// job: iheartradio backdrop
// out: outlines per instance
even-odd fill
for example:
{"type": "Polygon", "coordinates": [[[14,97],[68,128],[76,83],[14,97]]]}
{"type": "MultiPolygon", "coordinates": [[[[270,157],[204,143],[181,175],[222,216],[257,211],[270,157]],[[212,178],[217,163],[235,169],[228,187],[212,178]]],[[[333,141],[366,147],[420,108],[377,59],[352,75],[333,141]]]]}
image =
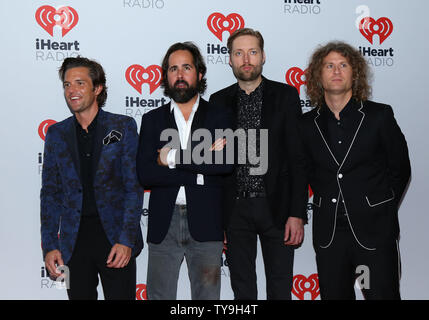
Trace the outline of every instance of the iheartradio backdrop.
{"type": "MultiPolygon", "coordinates": [[[[412,182],[400,209],[402,270],[401,291],[403,299],[427,299],[429,285],[427,248],[429,219],[424,198],[428,185],[428,153],[424,137],[427,126],[429,100],[426,95],[428,64],[427,60],[429,27],[426,23],[429,3],[423,0],[398,1],[378,0],[365,3],[355,0],[272,0],[268,1],[224,0],[210,1],[188,0],[131,0],[17,1],[0,1],[0,30],[2,45],[0,52],[2,112],[0,169],[2,173],[0,182],[1,210],[0,234],[3,255],[0,273],[0,299],[67,299],[66,291],[59,289],[46,275],[40,245],[39,197],[45,133],[49,125],[70,116],[62,94],[62,87],[56,72],[65,57],[81,55],[98,60],[105,68],[109,90],[106,111],[134,116],[139,127],[143,113],[168,102],[160,87],[160,63],[167,49],[174,42],[192,40],[199,46],[207,64],[208,89],[204,97],[208,99],[210,94],[235,82],[228,61],[226,42],[230,32],[245,26],[260,30],[265,39],[267,61],[264,67],[264,76],[293,85],[299,90],[304,113],[312,108],[305,94],[305,79],[303,75],[310,55],[316,46],[331,40],[345,40],[360,50],[371,66],[373,73],[373,100],[390,104],[408,142],[412,166],[412,182]],[[363,28],[357,28],[364,17],[363,28]]],[[[320,299],[311,233],[311,206],[304,244],[295,252],[293,299],[320,299]]],[[[145,287],[147,262],[147,247],[138,258],[137,299],[146,299],[145,287]]],[[[222,299],[233,299],[227,262],[222,256],[222,299]]],[[[190,292],[185,263],[180,273],[178,299],[190,299],[190,292]]],[[[259,299],[265,299],[265,275],[260,250],[257,265],[259,299]]],[[[145,238],[147,228],[147,209],[140,220],[145,238]]],[[[145,209],[150,195],[145,193],[145,209]]]]}

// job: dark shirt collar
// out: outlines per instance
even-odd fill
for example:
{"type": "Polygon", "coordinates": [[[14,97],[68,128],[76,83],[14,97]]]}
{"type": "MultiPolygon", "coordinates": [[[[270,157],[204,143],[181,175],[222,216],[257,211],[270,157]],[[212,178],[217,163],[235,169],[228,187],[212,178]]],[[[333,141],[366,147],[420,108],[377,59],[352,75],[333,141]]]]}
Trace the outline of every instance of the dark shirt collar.
{"type": "MultiPolygon", "coordinates": [[[[100,109],[99,108],[95,117],[88,127],[87,129],[88,132],[92,132],[96,130],[95,129],[97,125],[97,121],[100,113],[100,109]]],[[[77,120],[76,117],[77,116],[74,116],[75,124],[77,129],[83,131],[85,131],[77,120]]]]}
{"type": "MultiPolygon", "coordinates": [[[[352,97],[341,111],[339,114],[340,115],[340,119],[343,119],[348,117],[355,111],[359,109],[360,105],[356,100],[352,97]]],[[[327,117],[331,117],[335,119],[335,115],[334,114],[325,103],[321,109],[321,114],[327,117]]]]}
{"type": "Polygon", "coordinates": [[[262,96],[263,86],[264,88],[264,79],[263,77],[261,82],[256,89],[249,94],[246,93],[245,90],[241,89],[241,88],[238,84],[238,91],[240,96],[244,96],[247,97],[252,98],[256,96],[262,96]]]}

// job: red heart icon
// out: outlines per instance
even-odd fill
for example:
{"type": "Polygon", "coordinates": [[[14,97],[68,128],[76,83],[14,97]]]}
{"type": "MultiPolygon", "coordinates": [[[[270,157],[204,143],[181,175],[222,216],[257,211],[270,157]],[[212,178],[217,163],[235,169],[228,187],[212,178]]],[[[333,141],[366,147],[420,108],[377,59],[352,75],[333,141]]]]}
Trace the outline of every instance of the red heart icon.
{"type": "Polygon", "coordinates": [[[393,24],[389,18],[383,17],[379,18],[377,21],[370,17],[366,17],[361,20],[359,27],[360,33],[373,45],[373,36],[378,35],[379,37],[380,45],[388,38],[393,31],[393,24]]]}
{"type": "Polygon", "coordinates": [[[79,18],[78,14],[74,8],[67,6],[61,7],[57,9],[49,5],[45,5],[37,9],[35,16],[37,23],[46,31],[53,37],[53,30],[55,26],[60,26],[62,30],[62,38],[77,24],[79,18]]]}
{"type": "Polygon", "coordinates": [[[300,88],[301,86],[306,84],[306,82],[304,79],[304,77],[306,70],[303,71],[303,70],[297,67],[292,67],[287,71],[285,77],[287,85],[288,84],[295,87],[300,95],[300,88]]]}
{"type": "Polygon", "coordinates": [[[293,281],[292,292],[299,300],[304,300],[304,296],[306,292],[310,292],[311,296],[311,299],[314,300],[319,296],[320,292],[319,284],[318,280],[318,276],[317,274],[313,274],[308,277],[308,278],[303,275],[296,275],[293,277],[293,281]]]}
{"type": "Polygon", "coordinates": [[[234,13],[229,14],[226,18],[222,13],[215,12],[208,17],[207,22],[208,27],[211,32],[222,42],[222,32],[227,31],[231,34],[235,31],[244,27],[244,20],[240,14],[234,13]]]}
{"type": "Polygon", "coordinates": [[[149,85],[150,93],[151,94],[160,86],[162,77],[162,70],[160,66],[156,65],[150,65],[149,67],[145,68],[138,64],[134,64],[127,68],[125,75],[127,82],[136,90],[141,94],[142,92],[142,86],[145,82],[149,85]]]}

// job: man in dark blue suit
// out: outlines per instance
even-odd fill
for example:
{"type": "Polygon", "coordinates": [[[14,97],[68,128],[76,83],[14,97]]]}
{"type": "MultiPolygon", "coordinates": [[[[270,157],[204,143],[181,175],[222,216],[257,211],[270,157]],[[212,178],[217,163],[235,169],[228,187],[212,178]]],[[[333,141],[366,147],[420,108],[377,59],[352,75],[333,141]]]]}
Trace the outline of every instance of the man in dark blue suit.
{"type": "Polygon", "coordinates": [[[68,269],[68,295],[70,299],[97,299],[98,274],[101,278],[105,299],[135,299],[136,267],[135,258],[140,252],[143,246],[140,222],[143,197],[143,193],[137,179],[135,161],[138,139],[136,124],[133,118],[102,111],[107,95],[106,81],[103,69],[97,62],[81,57],[65,59],[59,71],[60,77],[63,83],[65,99],[73,116],[51,126],[46,134],[41,195],[41,227],[42,245],[46,267],[52,278],[58,278],[66,264],[68,269]]]}
{"type": "Polygon", "coordinates": [[[199,96],[204,93],[206,86],[206,67],[198,48],[190,42],[172,44],[167,52],[162,63],[163,85],[166,95],[171,98],[171,102],[145,114],[142,119],[137,162],[138,177],[143,186],[151,190],[149,205],[148,230],[149,259],[148,263],[147,286],[148,299],[176,299],[178,278],[181,264],[185,256],[190,278],[192,299],[220,299],[220,267],[223,244],[222,213],[222,175],[232,171],[232,164],[227,164],[225,158],[225,140],[217,138],[213,146],[211,138],[207,148],[197,149],[205,142],[195,136],[197,131],[206,133],[214,138],[216,129],[225,129],[231,127],[231,118],[227,110],[213,106],[199,96]],[[166,147],[166,141],[161,137],[166,133],[166,129],[174,129],[172,139],[180,143],[175,146],[166,147]],[[200,162],[195,158],[200,156],[211,161],[200,162]],[[220,154],[223,161],[213,161],[220,154]]]}

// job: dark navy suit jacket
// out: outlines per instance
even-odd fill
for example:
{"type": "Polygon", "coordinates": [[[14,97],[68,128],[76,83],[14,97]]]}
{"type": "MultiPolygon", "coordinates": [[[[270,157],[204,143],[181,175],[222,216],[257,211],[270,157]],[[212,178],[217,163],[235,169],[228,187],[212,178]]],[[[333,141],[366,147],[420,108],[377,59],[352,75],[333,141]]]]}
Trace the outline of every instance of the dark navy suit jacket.
{"type": "MultiPolygon", "coordinates": [[[[143,191],[138,182],[135,167],[135,162],[138,140],[136,124],[133,118],[127,116],[109,113],[100,109],[99,113],[95,139],[102,141],[113,129],[123,135],[120,140],[106,144],[100,143],[95,143],[100,149],[94,151],[95,172],[93,185],[96,203],[101,222],[107,237],[112,245],[119,243],[132,248],[132,255],[137,256],[143,248],[140,220],[142,211],[143,191]]],[[[83,196],[80,175],[80,168],[74,117],[70,117],[49,127],[46,137],[45,142],[41,195],[41,233],[43,254],[56,249],[60,251],[65,265],[70,260],[77,238],[80,222],[83,196]]]]}
{"type": "MultiPolygon", "coordinates": [[[[137,172],[141,185],[151,190],[149,204],[148,229],[147,242],[160,243],[165,237],[168,231],[178,192],[182,185],[185,189],[189,229],[193,238],[198,241],[223,241],[222,214],[222,175],[232,172],[233,164],[229,164],[225,161],[221,164],[216,164],[214,159],[211,164],[195,164],[194,160],[189,164],[176,164],[175,170],[157,164],[158,152],[167,142],[161,140],[161,132],[166,129],[177,129],[174,114],[170,109],[170,103],[144,114],[142,119],[137,160],[137,172]],[[197,184],[197,174],[204,174],[204,185],[197,184]]],[[[193,119],[189,141],[191,141],[192,134],[198,129],[204,128],[210,130],[214,143],[215,129],[222,129],[231,128],[231,115],[226,108],[217,107],[200,98],[199,105],[193,119]]],[[[201,140],[191,142],[191,151],[195,148],[201,140]]],[[[225,153],[226,148],[221,151],[215,151],[225,153]]],[[[183,149],[177,153],[183,154],[183,149]]]]}

